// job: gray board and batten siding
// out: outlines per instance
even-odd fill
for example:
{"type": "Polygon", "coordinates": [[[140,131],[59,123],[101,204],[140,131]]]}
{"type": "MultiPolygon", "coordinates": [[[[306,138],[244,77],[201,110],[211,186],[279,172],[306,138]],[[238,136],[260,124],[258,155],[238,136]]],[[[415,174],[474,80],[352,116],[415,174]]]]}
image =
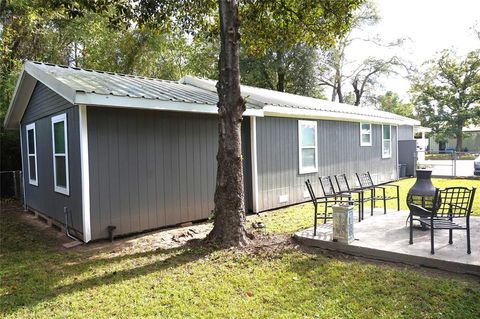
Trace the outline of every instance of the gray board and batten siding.
{"type": "Polygon", "coordinates": [[[360,146],[360,131],[358,122],[349,122],[325,120],[317,120],[318,158],[318,172],[309,174],[299,174],[298,137],[298,119],[274,117],[265,117],[256,119],[257,141],[258,199],[258,211],[268,210],[305,201],[309,199],[304,183],[306,179],[310,179],[316,191],[321,195],[317,177],[324,175],[346,174],[353,187],[356,183],[355,172],[370,171],[375,182],[389,181],[397,178],[397,140],[396,126],[391,126],[392,148],[392,158],[382,158],[381,146],[382,142],[382,125],[372,124],[372,146],[360,146]],[[288,201],[280,203],[280,196],[288,195],[288,201]]]}
{"type": "Polygon", "coordinates": [[[400,125],[399,127],[398,125],[398,139],[399,141],[406,140],[414,140],[414,131],[413,126],[404,125],[400,125]]]}
{"type": "Polygon", "coordinates": [[[69,208],[69,226],[74,228],[80,236],[83,232],[82,209],[81,167],[80,162],[79,118],[78,108],[67,101],[40,82],[37,82],[21,122],[22,146],[22,157],[24,172],[24,183],[26,207],[32,210],[37,211],[54,219],[61,223],[65,222],[64,206],[69,208]],[[67,130],[69,169],[69,196],[54,191],[54,183],[51,117],[63,113],[67,116],[67,130]],[[35,123],[37,151],[37,170],[38,186],[29,184],[27,147],[26,138],[26,125],[35,123]]]}
{"type": "MultiPolygon", "coordinates": [[[[214,208],[214,195],[216,179],[216,157],[218,146],[218,117],[214,115],[160,111],[131,110],[115,108],[87,107],[90,184],[90,210],[92,239],[108,237],[107,227],[111,225],[116,227],[114,234],[129,234],[181,223],[206,219],[214,208]]],[[[249,200],[251,194],[245,196],[247,210],[250,206],[249,200]]],[[[249,162],[249,152],[244,150],[245,162],[249,162]]],[[[251,179],[247,173],[245,178],[247,186],[251,179]]],[[[248,163],[244,171],[249,169],[248,163]]]]}

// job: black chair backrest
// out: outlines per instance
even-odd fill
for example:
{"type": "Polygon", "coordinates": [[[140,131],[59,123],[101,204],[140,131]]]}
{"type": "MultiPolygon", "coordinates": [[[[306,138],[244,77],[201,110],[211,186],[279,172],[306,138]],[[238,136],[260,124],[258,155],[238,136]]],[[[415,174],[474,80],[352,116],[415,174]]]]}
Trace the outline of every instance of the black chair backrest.
{"type": "Polygon", "coordinates": [[[350,188],[347,178],[345,174],[340,174],[342,175],[335,175],[335,178],[338,189],[341,192],[350,192],[351,189],[350,188]]]}
{"type": "Polygon", "coordinates": [[[306,186],[311,198],[313,204],[316,205],[317,203],[317,199],[314,192],[311,184],[309,179],[308,178],[305,182],[306,186]]]}
{"type": "Polygon", "coordinates": [[[332,196],[336,195],[336,193],[332,182],[330,176],[320,176],[319,179],[320,183],[324,196],[332,196]]]}
{"type": "Polygon", "coordinates": [[[357,178],[359,183],[360,188],[368,188],[373,187],[375,186],[369,172],[365,173],[361,173],[361,174],[356,173],[357,178]]]}
{"type": "Polygon", "coordinates": [[[442,190],[437,189],[435,201],[437,208],[434,210],[439,217],[448,217],[450,216],[454,218],[459,217],[466,217],[470,215],[472,211],[472,207],[476,190],[475,186],[471,189],[464,187],[448,187],[442,190]]]}

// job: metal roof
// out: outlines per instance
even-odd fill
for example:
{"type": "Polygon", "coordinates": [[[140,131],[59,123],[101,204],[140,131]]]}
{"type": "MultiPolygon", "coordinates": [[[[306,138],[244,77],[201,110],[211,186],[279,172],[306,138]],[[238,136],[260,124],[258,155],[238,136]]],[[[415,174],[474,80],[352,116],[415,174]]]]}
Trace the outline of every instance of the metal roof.
{"type": "MultiPolygon", "coordinates": [[[[314,98],[249,86],[241,85],[241,91],[246,100],[263,106],[264,111],[271,109],[287,108],[300,110],[294,114],[302,115],[301,110],[322,112],[322,114],[331,113],[332,117],[340,116],[345,119],[348,118],[365,117],[365,120],[369,119],[378,122],[388,122],[392,121],[396,124],[415,125],[420,125],[419,121],[388,112],[382,111],[369,107],[361,107],[314,98]]],[[[196,78],[191,76],[187,76],[179,81],[203,88],[213,90],[216,82],[212,80],[196,78]]],[[[302,113],[309,114],[309,112],[302,113]]]]}
{"type": "MultiPolygon", "coordinates": [[[[17,127],[22,117],[37,81],[41,82],[71,103],[77,104],[136,108],[140,109],[166,110],[216,114],[218,97],[216,90],[216,81],[187,76],[178,81],[170,81],[138,76],[91,70],[38,62],[26,61],[22,72],[17,83],[14,95],[5,118],[5,127],[10,128],[17,127]]],[[[418,121],[393,114],[369,108],[359,107],[312,98],[242,85],[241,91],[246,100],[245,116],[274,116],[318,118],[347,121],[369,121],[375,123],[383,123],[401,125],[420,125],[418,121]]]]}
{"type": "Polygon", "coordinates": [[[119,96],[136,98],[155,99],[167,101],[175,101],[191,103],[196,103],[216,105],[218,99],[216,95],[208,91],[202,90],[192,86],[183,85],[178,82],[109,72],[98,71],[58,65],[35,62],[25,62],[28,63],[33,63],[37,68],[50,75],[77,92],[119,96]]]}

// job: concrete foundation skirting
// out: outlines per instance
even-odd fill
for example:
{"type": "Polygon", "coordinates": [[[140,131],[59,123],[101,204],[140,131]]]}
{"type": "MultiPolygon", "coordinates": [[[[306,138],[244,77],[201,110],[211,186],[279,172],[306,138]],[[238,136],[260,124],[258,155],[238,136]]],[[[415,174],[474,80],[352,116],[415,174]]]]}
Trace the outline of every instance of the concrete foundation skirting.
{"type": "Polygon", "coordinates": [[[356,256],[390,262],[401,263],[415,266],[419,266],[444,270],[459,273],[480,276],[480,266],[435,259],[412,255],[364,247],[345,244],[337,242],[320,240],[312,238],[304,237],[298,234],[294,234],[294,239],[301,244],[309,246],[344,253],[356,256]]]}

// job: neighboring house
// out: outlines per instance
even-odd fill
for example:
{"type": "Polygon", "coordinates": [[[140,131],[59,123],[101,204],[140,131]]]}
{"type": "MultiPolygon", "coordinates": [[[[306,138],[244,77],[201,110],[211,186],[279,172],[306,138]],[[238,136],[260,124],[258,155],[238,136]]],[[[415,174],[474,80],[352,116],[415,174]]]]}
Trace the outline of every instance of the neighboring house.
{"type": "MultiPolygon", "coordinates": [[[[218,118],[215,82],[187,76],[176,82],[26,61],[4,123],[7,128],[20,128],[21,135],[26,207],[64,223],[67,214],[69,226],[84,242],[108,237],[108,226],[115,226],[115,235],[134,233],[180,223],[205,219],[214,208],[213,200],[215,187],[218,118]]],[[[247,108],[242,125],[242,140],[246,205],[248,211],[258,212],[306,201],[308,197],[303,181],[310,178],[316,185],[318,176],[346,173],[353,184],[355,172],[370,171],[377,182],[389,181],[397,178],[399,134],[405,139],[413,139],[413,127],[418,121],[385,112],[268,90],[242,86],[247,108]]]]}
{"type": "MultiPolygon", "coordinates": [[[[464,127],[462,130],[464,134],[463,146],[463,150],[468,151],[466,152],[480,153],[480,127],[471,125],[472,126],[464,127]]],[[[456,138],[449,138],[445,141],[437,142],[434,134],[430,134],[428,138],[429,151],[437,152],[442,151],[455,150],[456,146],[456,138]]]]}

